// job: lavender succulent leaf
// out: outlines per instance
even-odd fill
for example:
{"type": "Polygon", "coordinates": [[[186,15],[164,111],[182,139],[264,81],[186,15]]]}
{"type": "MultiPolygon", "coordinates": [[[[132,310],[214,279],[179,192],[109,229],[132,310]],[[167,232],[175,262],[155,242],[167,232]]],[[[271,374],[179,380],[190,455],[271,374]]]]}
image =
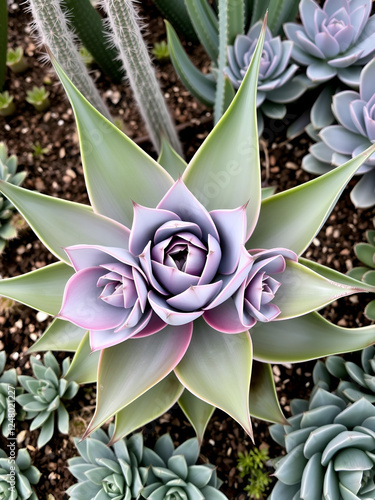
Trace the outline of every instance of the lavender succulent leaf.
{"type": "Polygon", "coordinates": [[[71,323],[55,318],[50,324],[41,337],[28,349],[28,353],[53,350],[54,351],[60,350],[76,352],[87,330],[82,329],[71,323]]]}
{"type": "Polygon", "coordinates": [[[202,443],[205,431],[209,421],[216,408],[203,400],[197,397],[189,391],[186,388],[179,398],[178,403],[194,429],[199,443],[200,444],[202,443]]]}
{"type": "Polygon", "coordinates": [[[96,111],[71,83],[57,61],[53,59],[54,67],[61,81],[70,100],[75,114],[80,138],[81,152],[87,187],[93,209],[101,214],[130,227],[133,216],[133,208],[132,201],[142,204],[155,206],[173,183],[172,177],[156,162],[117,128],[96,111]],[[142,168],[137,167],[141,164],[142,168]]]}

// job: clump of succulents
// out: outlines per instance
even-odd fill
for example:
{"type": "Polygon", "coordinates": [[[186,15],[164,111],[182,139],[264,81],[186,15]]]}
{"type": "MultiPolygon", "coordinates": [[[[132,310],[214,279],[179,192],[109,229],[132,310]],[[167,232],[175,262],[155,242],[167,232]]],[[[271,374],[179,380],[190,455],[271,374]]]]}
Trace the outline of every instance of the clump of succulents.
{"type": "MultiPolygon", "coordinates": [[[[354,246],[354,251],[358,259],[362,262],[362,266],[355,267],[347,273],[348,275],[354,278],[365,282],[371,285],[375,286],[375,230],[368,230],[365,235],[369,243],[359,243],[354,246]]],[[[375,321],[375,300],[371,300],[366,307],[364,313],[368,319],[375,321]]],[[[373,219],[374,228],[375,226],[375,219],[373,219]]]]}
{"type": "Polygon", "coordinates": [[[5,92],[0,93],[0,116],[7,117],[7,116],[11,116],[15,111],[14,96],[11,96],[8,91],[3,91],[5,92]]]}
{"type": "Polygon", "coordinates": [[[25,393],[16,397],[17,401],[26,413],[26,419],[31,419],[33,420],[30,426],[31,431],[41,428],[38,438],[38,447],[40,448],[46,444],[51,438],[54,432],[55,422],[55,414],[57,417],[58,428],[61,433],[67,434],[69,430],[69,415],[63,403],[73,398],[76,394],[79,387],[77,383],[73,381],[69,381],[64,378],[70,364],[69,358],[64,359],[61,370],[58,362],[51,352],[47,352],[44,356],[44,363],[35,357],[30,358],[32,369],[35,376],[34,377],[23,375],[19,375],[19,381],[25,390],[25,393]]]}
{"type": "Polygon", "coordinates": [[[32,486],[38,484],[41,474],[37,468],[31,464],[31,459],[26,448],[20,449],[16,451],[16,446],[9,443],[6,452],[0,448],[0,498],[6,499],[39,500],[32,486]]]}
{"type": "Polygon", "coordinates": [[[142,491],[142,497],[149,500],[153,500],[159,498],[181,500],[197,498],[205,498],[213,500],[219,500],[227,498],[218,489],[222,483],[217,477],[215,467],[209,464],[203,465],[196,465],[199,455],[199,447],[198,440],[194,438],[188,440],[175,449],[173,442],[169,434],[165,434],[158,439],[153,450],[145,447],[142,462],[148,468],[147,485],[142,491]]]}
{"type": "Polygon", "coordinates": [[[326,0],[322,8],[313,0],[301,0],[299,9],[302,25],[294,23],[286,23],[283,28],[287,36],[294,44],[291,56],[300,64],[307,67],[306,73],[309,79],[315,83],[325,82],[336,76],[347,85],[358,88],[360,71],[365,64],[370,61],[375,51],[375,16],[370,16],[372,4],[371,0],[326,0]]]}
{"type": "Polygon", "coordinates": [[[271,479],[268,473],[265,469],[265,465],[269,458],[267,449],[263,448],[261,449],[255,448],[245,453],[239,452],[238,455],[238,462],[237,467],[240,472],[240,476],[247,479],[247,484],[244,489],[250,498],[257,499],[261,499],[267,488],[271,482],[271,479]]]}
{"type": "Polygon", "coordinates": [[[160,62],[165,62],[169,61],[170,58],[168,46],[167,42],[164,40],[160,41],[162,42],[156,42],[153,47],[152,52],[152,53],[156,59],[160,62]]]}
{"type": "Polygon", "coordinates": [[[286,448],[286,455],[275,460],[274,465],[276,469],[275,475],[278,479],[269,500],[292,499],[323,498],[360,500],[375,497],[375,437],[375,407],[364,397],[349,405],[340,397],[329,392],[318,386],[309,401],[301,400],[292,400],[291,405],[292,415],[285,426],[278,424],[270,427],[271,435],[276,442],[286,448]]]}
{"type": "MultiPolygon", "coordinates": [[[[375,91],[373,82],[375,78],[375,58],[363,68],[361,72],[359,92],[351,91],[343,91],[333,96],[332,111],[339,124],[326,126],[319,133],[320,141],[310,147],[310,154],[303,159],[303,168],[309,172],[316,174],[322,174],[330,170],[361,153],[375,142],[375,91]]],[[[351,199],[356,207],[367,208],[375,205],[375,154],[372,154],[363,164],[356,173],[362,177],[351,192],[351,199]]]]}
{"type": "Polygon", "coordinates": [[[145,484],[147,473],[147,468],[141,466],[144,449],[142,433],[135,434],[127,440],[123,439],[109,446],[110,439],[104,430],[98,429],[90,438],[81,441],[77,438],[73,439],[81,456],[69,459],[69,470],[79,483],[71,486],[66,492],[75,500],[85,500],[89,498],[114,498],[119,500],[138,499],[145,484]]]}
{"type": "Polygon", "coordinates": [[[44,86],[36,87],[38,86],[33,86],[32,90],[27,91],[26,101],[32,105],[36,110],[42,112],[48,109],[50,105],[49,93],[44,86]]]}
{"type": "MultiPolygon", "coordinates": [[[[21,185],[26,175],[26,172],[17,172],[18,161],[15,155],[8,156],[8,151],[5,143],[0,142],[0,180],[5,181],[17,186],[21,185]]],[[[17,233],[15,228],[11,222],[11,218],[14,212],[15,208],[9,200],[0,195],[0,253],[2,252],[8,240],[14,238],[17,233]]]]}
{"type": "Polygon", "coordinates": [[[16,74],[25,72],[28,68],[28,64],[24,56],[23,48],[19,46],[14,49],[8,49],[7,56],[6,65],[16,74]]]}
{"type": "MultiPolygon", "coordinates": [[[[258,81],[257,106],[265,115],[271,118],[282,119],[286,113],[285,103],[295,101],[307,89],[300,79],[293,78],[298,68],[297,64],[292,64],[290,59],[292,51],[293,43],[289,41],[281,41],[280,36],[273,37],[271,31],[267,27],[260,66],[258,81]]],[[[225,73],[229,78],[235,89],[238,89],[249,65],[263,24],[259,21],[251,27],[247,34],[240,34],[236,37],[233,45],[228,46],[228,65],[225,69],[225,73]]],[[[258,125],[260,134],[263,128],[262,117],[260,114],[258,125]]]]}
{"type": "Polygon", "coordinates": [[[3,350],[0,354],[0,422],[2,434],[6,437],[13,434],[14,438],[14,421],[16,417],[15,400],[17,380],[17,374],[14,368],[4,371],[6,360],[6,354],[3,350]]]}

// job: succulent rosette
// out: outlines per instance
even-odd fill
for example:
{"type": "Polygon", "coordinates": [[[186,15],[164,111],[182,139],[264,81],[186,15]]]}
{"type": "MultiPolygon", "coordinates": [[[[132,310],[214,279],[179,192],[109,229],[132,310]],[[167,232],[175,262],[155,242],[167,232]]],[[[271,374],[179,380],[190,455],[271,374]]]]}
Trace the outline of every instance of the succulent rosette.
{"type": "MultiPolygon", "coordinates": [[[[257,105],[261,112],[271,118],[282,119],[286,113],[285,103],[294,101],[303,94],[306,88],[299,77],[293,78],[299,66],[292,63],[291,58],[293,43],[288,40],[282,42],[280,36],[274,37],[268,27],[265,34],[265,40],[261,59],[258,83],[257,105]]],[[[263,22],[259,21],[250,28],[247,34],[238,34],[233,45],[228,46],[228,65],[225,69],[225,73],[229,78],[235,89],[238,89],[245,75],[255,49],[262,27],[263,22]]],[[[263,128],[261,114],[259,114],[259,129],[263,128]]]]}
{"type": "MultiPolygon", "coordinates": [[[[303,160],[303,167],[306,171],[317,174],[325,173],[353,157],[363,152],[370,146],[375,143],[375,89],[374,85],[375,73],[375,58],[363,68],[361,72],[359,92],[351,91],[340,92],[333,96],[332,111],[338,123],[324,127],[319,132],[318,136],[321,140],[310,147],[310,154],[305,156],[303,160]]],[[[375,205],[375,153],[366,160],[358,170],[356,175],[363,175],[352,191],[350,195],[355,207],[366,208],[375,205]]]]}
{"type": "Polygon", "coordinates": [[[301,361],[362,348],[375,341],[375,326],[349,329],[330,324],[315,311],[344,295],[375,290],[372,286],[313,263],[301,257],[325,221],[346,184],[372,151],[353,159],[326,175],[283,193],[262,199],[256,113],[257,82],[264,35],[262,31],[247,72],[235,97],[225,114],[187,166],[165,141],[157,163],[94,109],[76,89],[56,61],[55,67],[73,106],[78,126],[84,171],[91,207],[51,197],[0,182],[0,189],[24,216],[39,237],[60,261],[24,275],[0,281],[0,293],[54,316],[54,320],[31,350],[64,350],[76,352],[65,378],[80,383],[97,382],[98,394],[96,411],[86,436],[116,414],[113,442],[164,413],[177,401],[191,421],[200,440],[214,408],[219,407],[238,421],[251,436],[250,414],[273,422],[285,422],[277,400],[270,363],[301,361]]]}
{"type": "Polygon", "coordinates": [[[289,40],[294,42],[292,53],[293,59],[302,65],[307,66],[306,74],[312,82],[319,83],[325,82],[336,76],[343,82],[352,87],[358,87],[360,71],[365,64],[370,61],[375,51],[375,16],[370,16],[372,4],[371,0],[326,0],[322,8],[313,0],[301,0],[299,8],[302,25],[294,23],[284,23],[284,30],[289,40]]]}

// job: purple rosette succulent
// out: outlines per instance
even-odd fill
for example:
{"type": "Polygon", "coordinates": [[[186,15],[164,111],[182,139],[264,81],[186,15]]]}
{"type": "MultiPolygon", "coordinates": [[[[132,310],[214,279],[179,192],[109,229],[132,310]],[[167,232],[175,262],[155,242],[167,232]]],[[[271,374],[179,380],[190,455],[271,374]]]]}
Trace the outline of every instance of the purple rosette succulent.
{"type": "MultiPolygon", "coordinates": [[[[360,87],[359,92],[349,91],[340,92],[333,97],[332,110],[338,124],[326,126],[319,132],[318,136],[321,140],[310,147],[310,154],[303,159],[303,168],[310,173],[323,174],[361,153],[375,142],[375,58],[363,68],[360,78],[360,87]]],[[[375,205],[375,154],[372,154],[357,171],[357,175],[363,176],[351,192],[351,199],[356,207],[367,208],[375,205]]]]}
{"type": "MultiPolygon", "coordinates": [[[[289,41],[281,41],[280,36],[274,37],[267,26],[265,40],[260,65],[257,92],[257,106],[267,117],[280,119],[285,116],[286,110],[284,103],[292,102],[302,95],[306,88],[298,77],[293,78],[298,68],[296,64],[291,64],[291,56],[293,43],[289,41]]],[[[236,37],[233,45],[228,47],[228,66],[224,69],[234,88],[238,89],[245,75],[255,49],[262,27],[262,22],[259,21],[251,27],[246,35],[240,34],[236,37]]],[[[262,121],[260,121],[260,128],[262,128],[262,121]]]]}
{"type": "Polygon", "coordinates": [[[312,82],[319,83],[327,81],[336,76],[347,85],[358,88],[360,71],[375,53],[375,16],[370,16],[372,4],[371,0],[326,0],[322,8],[313,0],[302,0],[299,7],[302,24],[288,23],[284,24],[284,30],[288,38],[294,42],[292,53],[293,59],[302,65],[307,66],[306,74],[312,82]]]}

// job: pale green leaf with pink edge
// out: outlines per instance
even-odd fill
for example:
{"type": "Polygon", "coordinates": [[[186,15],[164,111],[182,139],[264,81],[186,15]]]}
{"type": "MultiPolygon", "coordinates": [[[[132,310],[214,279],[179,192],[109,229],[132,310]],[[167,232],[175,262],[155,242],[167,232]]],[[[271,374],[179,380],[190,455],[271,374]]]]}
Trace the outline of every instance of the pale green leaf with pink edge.
{"type": "Polygon", "coordinates": [[[190,422],[196,433],[199,443],[202,443],[205,431],[209,421],[215,409],[215,407],[198,398],[189,391],[185,389],[178,401],[179,405],[190,422]]]}
{"type": "Polygon", "coordinates": [[[75,114],[78,130],[86,184],[91,204],[96,212],[109,217],[129,227],[131,226],[133,217],[133,202],[152,207],[156,206],[173,183],[172,177],[156,162],[114,125],[101,115],[80,93],[68,78],[57,61],[53,59],[54,67],[64,87],[73,108],[75,114]]]}
{"type": "Polygon", "coordinates": [[[90,347],[89,332],[86,332],[72,360],[72,362],[65,377],[69,381],[74,381],[80,384],[85,384],[97,382],[98,367],[100,355],[100,351],[92,352],[90,347]]]}
{"type": "Polygon", "coordinates": [[[216,331],[207,325],[203,320],[199,319],[195,321],[192,339],[187,351],[175,370],[176,375],[184,386],[197,397],[221,409],[230,415],[252,436],[252,431],[249,412],[249,393],[251,376],[252,354],[252,346],[248,332],[231,335],[216,331]]]}
{"type": "Polygon", "coordinates": [[[28,353],[32,353],[51,350],[52,351],[76,351],[78,348],[86,332],[87,331],[69,322],[56,318],[51,323],[40,338],[28,349],[28,353]]]}
{"type": "Polygon", "coordinates": [[[65,286],[70,277],[74,274],[73,268],[61,262],[58,262],[26,274],[6,279],[0,280],[0,295],[19,302],[50,315],[55,315],[60,311],[65,286]]]}
{"type": "Polygon", "coordinates": [[[182,178],[187,186],[208,210],[236,208],[247,203],[247,236],[251,233],[256,224],[259,212],[261,199],[260,167],[256,109],[256,97],[259,66],[262,54],[265,30],[264,26],[256,47],[253,57],[241,86],[231,104],[221,119],[209,135],[186,168],[182,178]]]}

